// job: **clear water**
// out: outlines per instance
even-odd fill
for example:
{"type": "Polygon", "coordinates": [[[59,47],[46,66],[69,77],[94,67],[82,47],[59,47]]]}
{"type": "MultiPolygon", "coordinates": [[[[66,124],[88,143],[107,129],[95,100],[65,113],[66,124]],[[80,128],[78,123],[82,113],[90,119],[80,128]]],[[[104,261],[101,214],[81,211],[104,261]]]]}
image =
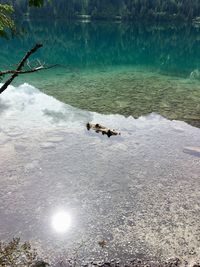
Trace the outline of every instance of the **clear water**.
{"type": "Polygon", "coordinates": [[[68,257],[76,257],[82,261],[120,258],[124,260],[136,257],[157,260],[178,256],[191,262],[198,260],[200,253],[199,246],[200,226],[199,222],[200,210],[200,186],[199,181],[200,165],[199,156],[200,130],[183,122],[170,121],[158,115],[154,114],[136,119],[119,115],[103,115],[77,109],[58,101],[27,84],[17,87],[10,87],[0,98],[1,107],[0,112],[0,177],[1,181],[0,200],[0,240],[10,240],[14,236],[19,236],[23,240],[29,240],[39,253],[50,261],[68,257]],[[88,121],[100,123],[120,131],[122,136],[108,138],[87,130],[85,125],[88,121]],[[105,249],[101,249],[97,242],[102,240],[107,240],[107,245],[105,249]]]}
{"type": "Polygon", "coordinates": [[[199,127],[200,108],[199,104],[200,94],[200,75],[198,71],[200,63],[200,29],[187,25],[147,25],[112,23],[94,23],[68,22],[60,20],[50,21],[27,21],[20,25],[25,34],[8,42],[0,39],[1,57],[1,66],[7,66],[11,63],[16,64],[26,51],[37,42],[44,43],[44,48],[34,56],[49,64],[60,64],[57,68],[28,76],[20,77],[15,83],[19,85],[26,80],[44,92],[55,97],[61,101],[79,108],[94,111],[105,114],[111,114],[115,113],[127,116],[131,115],[136,118],[140,116],[155,112],[167,118],[185,121],[199,127]]]}
{"type": "Polygon", "coordinates": [[[183,120],[198,126],[199,118],[199,97],[200,91],[198,77],[190,78],[190,73],[198,68],[199,52],[198,29],[187,27],[156,26],[142,27],[138,25],[68,23],[60,21],[48,22],[41,21],[36,23],[30,22],[25,23],[29,30],[27,34],[9,41],[1,40],[1,63],[4,67],[15,62],[37,41],[42,41],[45,46],[36,56],[51,64],[58,63],[62,65],[58,68],[19,78],[0,97],[0,240],[10,240],[14,235],[30,241],[40,254],[52,260],[70,256],[77,257],[82,260],[119,258],[128,259],[135,257],[155,259],[164,259],[176,256],[186,259],[191,263],[200,258],[199,238],[200,234],[200,185],[199,181],[200,165],[200,130],[182,121],[172,121],[166,118],[183,120]],[[121,132],[121,136],[108,138],[91,131],[87,132],[85,124],[89,121],[114,128],[121,132]],[[98,245],[98,240],[107,239],[107,247],[103,250],[98,245]]]}

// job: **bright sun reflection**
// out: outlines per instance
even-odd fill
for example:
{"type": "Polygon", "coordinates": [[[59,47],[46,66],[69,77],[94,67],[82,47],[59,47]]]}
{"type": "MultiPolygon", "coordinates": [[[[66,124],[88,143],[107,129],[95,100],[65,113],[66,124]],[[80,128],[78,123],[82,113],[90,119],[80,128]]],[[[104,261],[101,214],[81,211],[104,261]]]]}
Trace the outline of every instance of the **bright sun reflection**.
{"type": "Polygon", "coordinates": [[[57,213],[53,215],[52,221],[52,225],[53,229],[57,232],[62,233],[67,232],[71,225],[71,218],[70,214],[64,211],[60,211],[58,212],[57,213]]]}

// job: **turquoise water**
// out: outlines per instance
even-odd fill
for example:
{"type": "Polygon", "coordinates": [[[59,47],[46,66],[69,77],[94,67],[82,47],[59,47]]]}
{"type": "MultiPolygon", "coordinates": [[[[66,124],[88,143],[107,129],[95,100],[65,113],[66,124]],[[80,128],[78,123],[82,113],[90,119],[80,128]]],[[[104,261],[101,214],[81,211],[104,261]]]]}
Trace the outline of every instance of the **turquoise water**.
{"type": "Polygon", "coordinates": [[[79,108],[106,114],[118,113],[127,116],[131,115],[136,118],[154,112],[170,119],[182,120],[196,126],[200,126],[199,118],[200,112],[199,100],[200,96],[200,74],[198,70],[200,66],[200,30],[190,25],[151,25],[129,24],[106,22],[68,22],[60,20],[41,21],[26,21],[20,24],[21,33],[12,40],[0,40],[1,53],[0,58],[2,68],[7,69],[12,64],[16,64],[26,51],[37,42],[43,43],[44,47],[33,57],[50,64],[60,64],[56,68],[38,73],[17,78],[15,84],[27,82],[35,86],[46,93],[55,97],[61,101],[79,108]]]}
{"type": "Polygon", "coordinates": [[[0,198],[0,240],[10,241],[14,236],[18,236],[23,240],[29,240],[39,253],[53,262],[65,256],[79,257],[80,262],[89,262],[94,259],[105,260],[114,258],[129,259],[136,257],[144,259],[163,260],[178,256],[190,266],[195,262],[199,262],[200,210],[199,157],[200,129],[192,127],[183,121],[199,126],[200,110],[199,53],[199,29],[188,26],[151,25],[147,26],[103,23],[91,23],[54,21],[44,22],[23,22],[24,33],[11,40],[0,40],[0,64],[3,69],[9,68],[11,64],[16,64],[26,51],[37,42],[41,42],[45,45],[34,57],[51,64],[60,64],[57,68],[19,77],[15,81],[0,97],[0,179],[1,183],[0,198]],[[109,137],[85,129],[86,122],[98,123],[119,131],[122,135],[109,137]],[[107,247],[102,250],[97,243],[102,240],[107,240],[107,247]]]}

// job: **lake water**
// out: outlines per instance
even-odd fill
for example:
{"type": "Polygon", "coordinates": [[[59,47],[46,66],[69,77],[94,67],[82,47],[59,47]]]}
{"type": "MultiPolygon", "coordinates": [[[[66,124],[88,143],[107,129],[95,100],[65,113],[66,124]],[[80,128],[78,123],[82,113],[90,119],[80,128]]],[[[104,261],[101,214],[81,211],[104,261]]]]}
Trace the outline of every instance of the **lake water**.
{"type": "Polygon", "coordinates": [[[41,42],[45,45],[34,57],[51,64],[60,64],[56,68],[30,75],[20,76],[0,97],[0,239],[9,240],[14,236],[19,236],[24,240],[29,240],[39,252],[52,260],[75,255],[82,260],[119,258],[128,259],[135,257],[157,260],[178,256],[193,262],[200,257],[199,239],[200,235],[200,183],[199,179],[200,167],[200,135],[199,124],[200,106],[199,55],[200,33],[198,29],[190,26],[157,25],[147,26],[112,23],[93,23],[54,21],[42,21],[36,22],[26,21],[20,26],[28,32],[11,40],[0,40],[0,64],[5,69],[12,64],[16,64],[26,51],[37,42],[41,42]],[[85,126],[87,122],[99,123],[122,132],[120,136],[107,137],[87,130],[85,126]],[[97,242],[102,240],[107,240],[106,249],[101,249],[97,242]]]}
{"type": "Polygon", "coordinates": [[[61,66],[44,72],[33,74],[16,80],[17,85],[27,81],[44,92],[55,97],[61,101],[79,108],[94,111],[105,114],[122,114],[126,116],[130,115],[136,118],[140,116],[155,112],[167,118],[186,121],[195,126],[199,126],[200,108],[199,104],[200,94],[200,74],[199,69],[200,47],[200,29],[191,26],[179,25],[142,25],[114,23],[83,23],[77,22],[71,23],[59,20],[55,21],[24,22],[20,25],[22,33],[28,31],[20,37],[10,41],[0,41],[1,52],[1,66],[8,67],[11,63],[16,64],[26,51],[37,42],[44,43],[44,48],[34,56],[49,64],[57,64],[61,66]]]}

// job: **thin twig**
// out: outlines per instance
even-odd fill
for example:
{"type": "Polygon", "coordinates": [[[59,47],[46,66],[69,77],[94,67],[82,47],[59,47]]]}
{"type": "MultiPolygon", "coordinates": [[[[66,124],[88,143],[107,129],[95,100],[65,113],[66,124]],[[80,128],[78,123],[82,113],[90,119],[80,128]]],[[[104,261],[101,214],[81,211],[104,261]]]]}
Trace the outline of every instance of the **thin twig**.
{"type": "Polygon", "coordinates": [[[42,70],[44,70],[52,68],[58,65],[50,65],[52,66],[48,66],[44,67],[46,66],[41,66],[34,68],[31,69],[30,67],[30,70],[26,70],[22,71],[12,70],[0,71],[0,76],[8,74],[17,74],[17,75],[21,74],[25,74],[35,72],[42,70]]]}

